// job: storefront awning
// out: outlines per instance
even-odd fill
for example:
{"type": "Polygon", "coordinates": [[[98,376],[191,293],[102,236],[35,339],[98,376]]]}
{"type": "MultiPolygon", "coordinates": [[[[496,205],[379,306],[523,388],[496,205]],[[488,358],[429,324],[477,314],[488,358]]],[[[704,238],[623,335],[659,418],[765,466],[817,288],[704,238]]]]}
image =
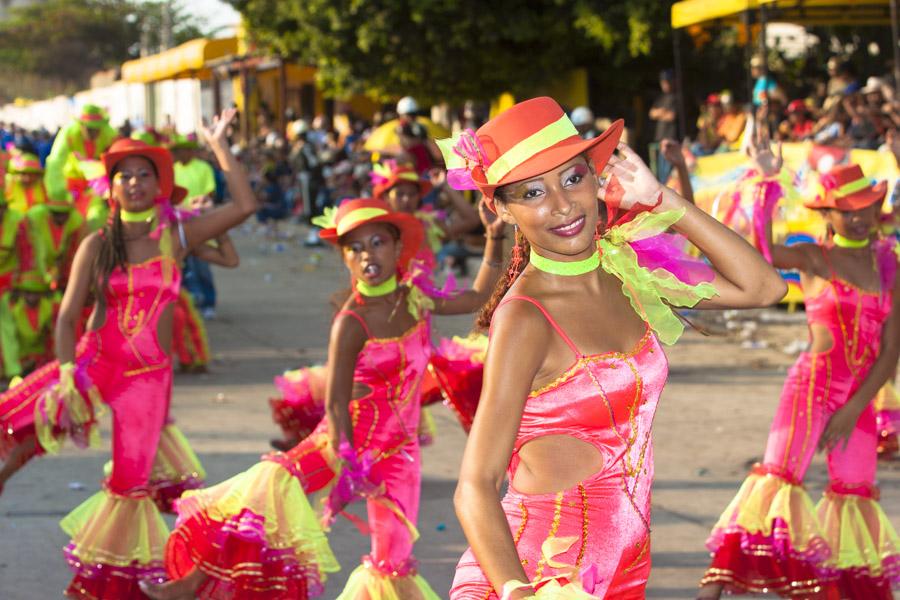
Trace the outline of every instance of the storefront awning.
{"type": "Polygon", "coordinates": [[[680,28],[714,22],[730,24],[739,22],[743,12],[758,10],[761,6],[765,8],[768,22],[786,22],[804,25],[890,25],[890,0],[686,0],[673,3],[671,14],[672,28],[680,28]]]}
{"type": "Polygon", "coordinates": [[[237,38],[233,38],[210,39],[198,38],[157,54],[126,62],[122,66],[121,74],[122,80],[131,83],[142,83],[191,76],[195,76],[203,70],[207,62],[237,53],[237,38]]]}

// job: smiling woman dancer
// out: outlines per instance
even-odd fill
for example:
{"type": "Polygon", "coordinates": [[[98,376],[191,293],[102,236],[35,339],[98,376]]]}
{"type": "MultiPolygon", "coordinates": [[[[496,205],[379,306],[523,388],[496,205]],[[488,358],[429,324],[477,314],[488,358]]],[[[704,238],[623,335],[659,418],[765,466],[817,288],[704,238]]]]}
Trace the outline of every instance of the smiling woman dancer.
{"type": "MultiPolygon", "coordinates": [[[[623,128],[620,120],[599,137],[585,142],[557,103],[549,98],[536,98],[516,105],[457,142],[441,143],[457,186],[473,185],[483,192],[503,220],[518,228],[511,269],[482,313],[482,324],[491,324],[483,391],[465,452],[454,504],[471,547],[460,560],[450,598],[456,600],[539,597],[565,589],[566,598],[643,598],[650,567],[650,489],[653,478],[651,422],[667,373],[667,361],[659,342],[673,343],[684,328],[669,305],[709,308],[763,306],[776,302],[786,290],[778,274],[741,238],[661,184],[628,146],[619,145],[619,157],[612,157],[623,128]],[[662,268],[646,269],[632,249],[670,226],[702,250],[714,265],[705,283],[680,272],[687,283],[662,268]],[[643,209],[630,222],[611,224],[614,208],[643,209]],[[507,469],[511,487],[503,499],[498,495],[507,469]],[[597,195],[605,201],[607,217],[604,221],[597,195]],[[602,186],[597,177],[608,175],[602,186]]],[[[675,269],[676,256],[657,256],[675,269]]]]}
{"type": "MultiPolygon", "coordinates": [[[[838,166],[821,178],[824,192],[805,205],[821,212],[831,233],[827,242],[773,246],[769,222],[764,241],[777,268],[800,270],[810,334],[810,350],[801,354],[788,374],[771,428],[762,464],[756,464],[710,534],[707,545],[714,555],[703,581],[699,598],[718,598],[724,590],[734,593],[774,592],[789,598],[892,600],[891,586],[900,584],[900,539],[879,505],[875,483],[878,441],[875,414],[871,400],[893,374],[900,354],[900,281],[897,277],[896,239],[872,240],[887,187],[884,181],[873,186],[857,165],[838,166]],[[830,482],[816,508],[801,484],[816,451],[827,451],[830,482]]],[[[760,173],[778,174],[782,160],[770,150],[767,135],[762,134],[761,149],[751,149],[760,173]]]]}
{"type": "MultiPolygon", "coordinates": [[[[484,261],[472,289],[450,298],[430,298],[409,279],[411,262],[421,245],[425,233],[413,215],[393,213],[383,201],[356,199],[344,201],[333,216],[334,222],[320,232],[322,239],[339,246],[355,291],[336,315],[331,328],[326,389],[326,417],[309,436],[288,452],[267,454],[256,466],[214,487],[186,494],[178,504],[179,524],[168,543],[166,565],[175,582],[144,587],[149,596],[160,599],[215,598],[286,600],[319,595],[326,573],[338,569],[306,496],[323,497],[324,503],[314,502],[326,525],[353,499],[366,499],[372,551],[350,577],[340,600],[429,600],[438,598],[418,572],[412,552],[419,502],[421,471],[417,428],[421,414],[420,385],[431,353],[429,314],[458,314],[474,311],[483,294],[497,279],[499,267],[484,261]]],[[[486,227],[493,228],[499,221],[491,214],[486,227]]]]}
{"type": "Polygon", "coordinates": [[[101,402],[112,410],[112,469],[101,490],[62,520],[62,528],[73,537],[64,552],[75,575],[66,592],[71,597],[110,600],[143,598],[137,582],[163,578],[163,548],[169,532],[151,496],[149,480],[169,406],[172,378],[171,350],[172,309],[180,284],[179,263],[192,248],[229,230],[255,211],[255,202],[246,176],[229,149],[225,132],[235,113],[229,109],[204,134],[223,167],[234,201],[186,224],[171,217],[168,201],[173,193],[173,167],[170,152],[133,140],[118,140],[103,157],[114,207],[108,226],[86,238],[78,250],[57,323],[56,346],[59,361],[36,372],[22,383],[23,389],[43,388],[58,380],[47,393],[28,394],[15,406],[5,404],[0,423],[18,448],[56,449],[66,435],[82,443],[97,439],[96,418],[101,402]],[[75,330],[90,295],[97,299],[86,333],[76,343],[75,330]]]}

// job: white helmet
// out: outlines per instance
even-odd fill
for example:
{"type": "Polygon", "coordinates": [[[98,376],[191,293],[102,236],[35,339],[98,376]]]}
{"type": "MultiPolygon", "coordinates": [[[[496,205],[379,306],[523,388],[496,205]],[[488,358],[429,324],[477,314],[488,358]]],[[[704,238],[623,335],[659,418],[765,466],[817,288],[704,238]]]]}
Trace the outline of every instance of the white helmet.
{"type": "Polygon", "coordinates": [[[418,105],[415,99],[409,95],[400,99],[396,108],[398,115],[408,115],[417,113],[419,109],[418,105]]]}
{"type": "Polygon", "coordinates": [[[580,106],[574,109],[571,114],[571,120],[576,127],[593,124],[594,120],[594,115],[588,107],[580,106]]]}

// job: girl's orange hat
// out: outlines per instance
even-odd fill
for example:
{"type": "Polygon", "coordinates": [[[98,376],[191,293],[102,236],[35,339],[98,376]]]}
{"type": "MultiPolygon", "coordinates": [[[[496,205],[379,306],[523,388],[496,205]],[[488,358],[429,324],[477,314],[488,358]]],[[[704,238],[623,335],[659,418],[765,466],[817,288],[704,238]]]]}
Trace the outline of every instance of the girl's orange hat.
{"type": "Polygon", "coordinates": [[[872,186],[871,180],[865,177],[860,166],[855,164],[835,166],[829,173],[821,175],[820,182],[825,192],[812,200],[803,204],[808,208],[815,209],[835,209],[843,211],[852,211],[859,210],[883,201],[886,195],[887,187],[886,181],[881,181],[872,186]]]}
{"type": "Polygon", "coordinates": [[[108,177],[110,177],[117,163],[130,156],[139,156],[151,161],[156,169],[161,195],[166,198],[171,198],[174,186],[174,171],[172,155],[166,148],[151,146],[140,140],[125,138],[115,141],[101,157],[108,177]]]}
{"type": "Polygon", "coordinates": [[[623,131],[624,123],[621,119],[616,121],[602,134],[590,140],[581,139],[574,125],[558,103],[548,96],[522,101],[489,121],[476,131],[467,130],[452,138],[436,141],[443,154],[448,171],[448,182],[456,189],[478,189],[483,193],[492,209],[494,193],[498,187],[541,175],[585,152],[589,155],[598,173],[602,170],[615,150],[623,131]]]}
{"type": "Polygon", "coordinates": [[[385,201],[375,199],[347,199],[336,209],[327,209],[324,215],[313,220],[314,224],[324,227],[319,233],[321,239],[335,245],[339,244],[340,237],[363,225],[371,223],[384,223],[391,224],[399,230],[402,247],[399,265],[401,269],[406,269],[419,250],[424,240],[424,230],[420,222],[412,215],[392,211],[385,201]]]}

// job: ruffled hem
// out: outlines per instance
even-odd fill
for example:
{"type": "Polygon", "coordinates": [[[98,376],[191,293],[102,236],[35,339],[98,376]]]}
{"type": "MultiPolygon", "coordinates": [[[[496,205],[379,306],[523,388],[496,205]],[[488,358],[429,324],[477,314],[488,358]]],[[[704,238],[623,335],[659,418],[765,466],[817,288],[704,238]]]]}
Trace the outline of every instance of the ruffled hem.
{"type": "Polygon", "coordinates": [[[118,495],[108,490],[103,490],[89,498],[60,522],[62,529],[73,538],[63,551],[74,577],[65,593],[71,597],[92,599],[115,600],[142,596],[136,584],[142,580],[157,582],[164,580],[163,550],[169,532],[153,501],[146,493],[129,496],[118,495]]]}
{"type": "Polygon", "coordinates": [[[770,467],[762,465],[756,465],[718,521],[706,543],[708,549],[715,554],[726,545],[726,537],[731,545],[736,537],[740,542],[741,553],[748,556],[777,558],[781,560],[794,559],[814,564],[822,563],[832,554],[823,536],[813,503],[801,485],[790,481],[770,467]]]}
{"type": "Polygon", "coordinates": [[[176,303],[173,341],[175,348],[175,353],[182,368],[199,368],[207,366],[210,360],[210,356],[207,331],[203,320],[196,308],[192,298],[188,292],[183,288],[176,303]]]}
{"type": "Polygon", "coordinates": [[[835,570],[841,581],[867,581],[876,587],[900,587],[900,539],[877,500],[877,490],[866,485],[854,490],[832,487],[827,490],[817,506],[817,512],[822,525],[825,539],[832,551],[831,559],[826,562],[827,568],[835,570]]]}
{"type": "Polygon", "coordinates": [[[337,600],[356,600],[361,597],[370,600],[440,600],[438,596],[424,578],[415,571],[415,561],[411,560],[396,569],[388,569],[383,565],[374,564],[369,558],[364,558],[364,562],[352,572],[344,589],[337,600]]]}
{"type": "Polygon", "coordinates": [[[276,377],[274,383],[281,394],[279,398],[269,399],[273,419],[282,429],[288,439],[302,439],[308,436],[325,416],[324,397],[326,367],[321,364],[310,367],[286,372],[281,376],[276,377]]]}
{"type": "Polygon", "coordinates": [[[188,490],[198,489],[203,486],[206,474],[198,458],[180,429],[174,423],[170,423],[162,430],[153,467],[151,472],[149,486],[152,495],[160,509],[165,512],[173,512],[172,503],[188,490]]]}
{"type": "Polygon", "coordinates": [[[178,524],[166,548],[166,569],[172,578],[183,577],[196,567],[212,578],[201,589],[203,598],[233,597],[248,598],[293,598],[303,588],[311,597],[321,593],[327,573],[339,570],[339,566],[331,551],[321,527],[298,481],[276,462],[263,461],[250,469],[214,487],[188,493],[175,504],[179,515],[178,524]]]}

